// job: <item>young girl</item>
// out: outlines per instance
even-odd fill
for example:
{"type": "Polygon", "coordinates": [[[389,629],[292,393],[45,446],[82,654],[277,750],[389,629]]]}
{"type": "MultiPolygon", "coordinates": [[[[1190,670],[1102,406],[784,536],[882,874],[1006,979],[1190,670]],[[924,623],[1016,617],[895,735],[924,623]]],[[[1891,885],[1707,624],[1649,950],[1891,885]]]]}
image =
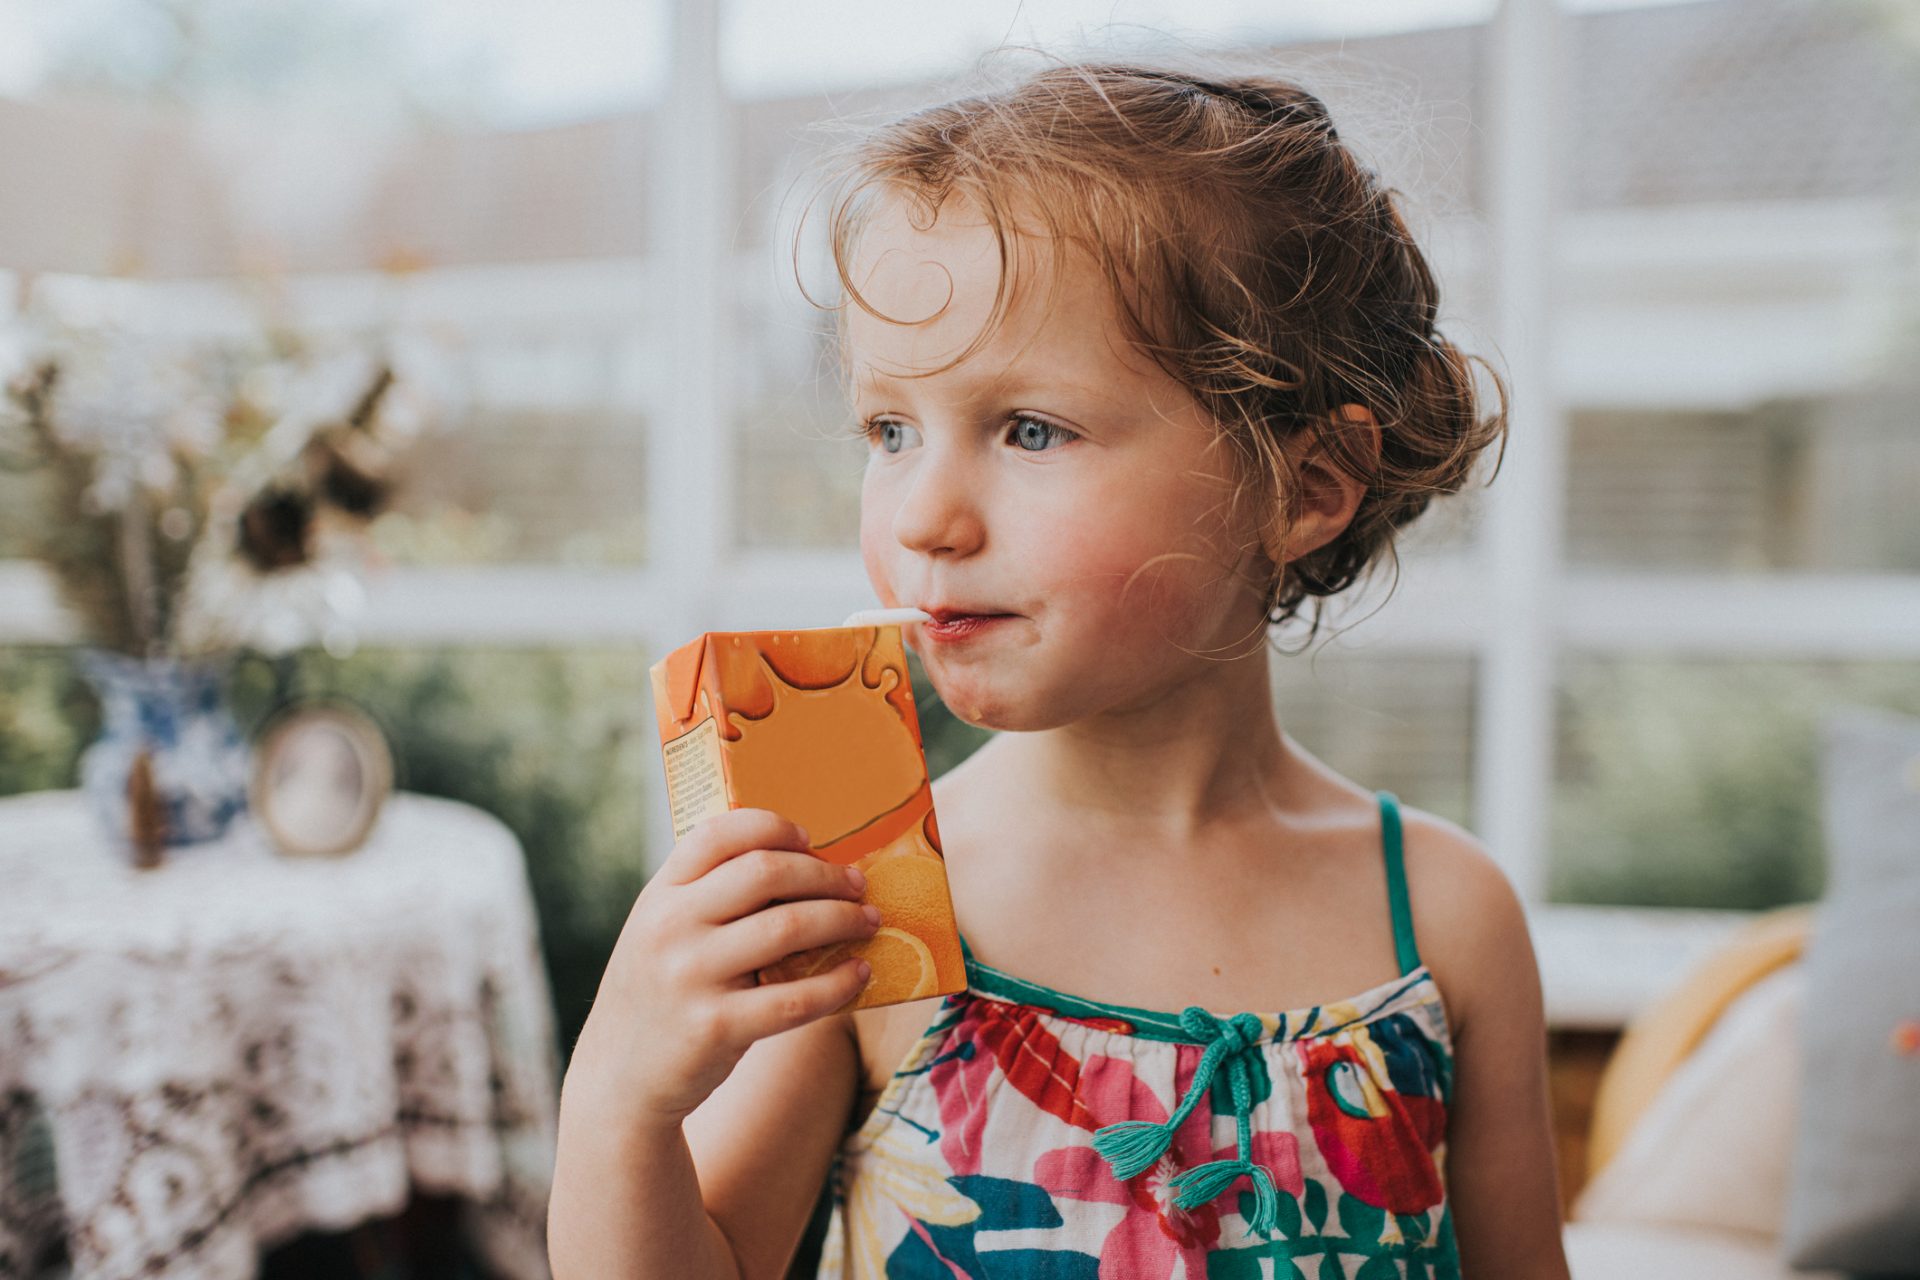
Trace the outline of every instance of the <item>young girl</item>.
{"type": "Polygon", "coordinates": [[[907,117],[865,138],[831,215],[849,390],[869,445],[862,500],[861,552],[879,600],[936,615],[906,634],[946,706],[998,735],[933,785],[953,899],[970,960],[965,993],[848,1013],[868,974],[855,959],[803,980],[757,984],[757,970],[792,951],[869,935],[858,874],[808,855],[807,833],[772,811],[737,809],[689,831],[636,900],[565,1080],[549,1238],[558,1277],[782,1277],[825,1186],[831,1209],[820,1274],[838,1277],[1563,1277],[1539,983],[1521,907],[1504,875],[1468,833],[1337,775],[1280,728],[1270,692],[1265,631],[1352,584],[1435,495],[1457,490],[1504,427],[1505,404],[1483,416],[1467,359],[1434,330],[1437,286],[1385,188],[1341,143],[1320,100],[1278,79],[1207,79],[1146,67],[1070,65],[907,117]]]}

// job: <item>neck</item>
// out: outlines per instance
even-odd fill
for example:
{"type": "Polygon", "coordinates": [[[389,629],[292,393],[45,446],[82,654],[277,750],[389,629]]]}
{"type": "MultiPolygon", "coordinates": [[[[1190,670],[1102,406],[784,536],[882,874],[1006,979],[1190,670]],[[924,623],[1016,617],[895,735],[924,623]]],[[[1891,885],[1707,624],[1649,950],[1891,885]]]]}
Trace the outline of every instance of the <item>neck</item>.
{"type": "Polygon", "coordinates": [[[1206,663],[1192,678],[1161,691],[1151,701],[1114,709],[1051,730],[1002,734],[1005,763],[1020,770],[1022,780],[1045,793],[1064,814],[1093,826],[1123,826],[1132,838],[1181,848],[1206,831],[1271,812],[1276,799],[1273,786],[1290,753],[1274,712],[1266,648],[1230,662],[1206,663]]]}

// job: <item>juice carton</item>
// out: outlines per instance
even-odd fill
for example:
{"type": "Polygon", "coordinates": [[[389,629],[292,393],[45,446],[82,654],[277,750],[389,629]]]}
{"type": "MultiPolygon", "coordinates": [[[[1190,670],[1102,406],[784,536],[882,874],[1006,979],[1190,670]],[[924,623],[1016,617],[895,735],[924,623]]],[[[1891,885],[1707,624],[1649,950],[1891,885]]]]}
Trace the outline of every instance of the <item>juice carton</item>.
{"type": "Polygon", "coordinates": [[[675,650],[650,669],[676,840],[706,816],[737,808],[767,808],[805,827],[820,858],[859,867],[867,877],[864,899],[881,909],[881,925],[873,937],[799,952],[763,970],[763,981],[779,981],[823,971],[855,953],[869,960],[872,977],[849,1008],[863,1008],[958,992],[967,984],[898,619],[924,615],[903,610],[854,614],[844,626],[783,631],[709,632],[675,650]]]}

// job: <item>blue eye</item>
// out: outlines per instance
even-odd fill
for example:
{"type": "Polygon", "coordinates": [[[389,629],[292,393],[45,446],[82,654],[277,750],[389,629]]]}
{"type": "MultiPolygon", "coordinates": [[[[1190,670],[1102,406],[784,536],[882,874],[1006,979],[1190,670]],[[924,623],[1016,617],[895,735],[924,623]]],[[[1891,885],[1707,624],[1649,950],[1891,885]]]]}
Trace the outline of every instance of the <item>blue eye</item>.
{"type": "Polygon", "coordinates": [[[888,447],[888,439],[896,439],[897,436],[890,437],[888,433],[892,431],[896,432],[906,428],[906,424],[888,419],[874,419],[866,424],[865,433],[870,442],[877,442],[884,452],[892,453],[898,451],[888,447]]]}
{"type": "MultiPolygon", "coordinates": [[[[1013,420],[1016,439],[1020,437],[1024,428],[1038,428],[1038,438],[1044,441],[1051,435],[1066,438],[1074,437],[1075,433],[1038,418],[1016,414],[1013,420]]],[[[1022,448],[1026,452],[1043,452],[1045,448],[1033,449],[1022,448]]],[[[1032,440],[1036,433],[1028,433],[1025,438],[1032,440]]]]}
{"type": "MultiPolygon", "coordinates": [[[[1015,415],[1010,419],[1013,437],[1019,445],[1020,451],[1032,453],[1050,451],[1045,447],[1048,441],[1056,438],[1063,442],[1077,437],[1076,433],[1041,419],[1025,415],[1015,415]]],[[[876,445],[880,451],[891,454],[901,451],[893,445],[900,440],[899,432],[909,429],[908,424],[885,418],[869,419],[864,425],[862,433],[870,444],[876,445]]]]}

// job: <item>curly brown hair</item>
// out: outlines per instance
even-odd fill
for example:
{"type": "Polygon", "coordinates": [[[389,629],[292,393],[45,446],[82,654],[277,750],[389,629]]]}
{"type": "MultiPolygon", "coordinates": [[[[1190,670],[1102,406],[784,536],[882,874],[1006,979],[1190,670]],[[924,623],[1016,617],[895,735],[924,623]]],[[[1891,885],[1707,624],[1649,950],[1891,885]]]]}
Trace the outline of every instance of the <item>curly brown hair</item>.
{"type": "Polygon", "coordinates": [[[1505,441],[1508,391],[1486,360],[1464,354],[1435,330],[1439,288],[1399,209],[1398,196],[1340,140],[1324,102],[1294,82],[1263,76],[1211,78],[1143,64],[1073,62],[1046,66],[1007,85],[933,105],[862,132],[840,155],[827,226],[833,259],[846,297],[880,319],[852,282],[849,267],[861,229],[883,199],[906,196],[930,221],[950,197],[969,201],[985,214],[999,245],[1003,271],[990,320],[947,369],[984,347],[1011,303],[1008,265],[1019,236],[1039,233],[1086,247],[1111,284],[1129,340],[1189,389],[1237,450],[1244,480],[1234,500],[1254,502],[1259,549],[1274,571],[1263,587],[1268,623],[1284,624],[1314,600],[1308,642],[1321,624],[1322,600],[1346,589],[1380,558],[1397,562],[1394,533],[1424,511],[1434,495],[1460,491],[1487,445],[1505,441]],[[1296,458],[1313,454],[1366,486],[1347,528],[1329,542],[1286,563],[1282,558],[1302,481],[1296,458]],[[1485,415],[1470,366],[1486,367],[1499,403],[1485,415]],[[1379,428],[1377,450],[1372,425],[1339,412],[1342,405],[1363,405],[1379,428]]]}

